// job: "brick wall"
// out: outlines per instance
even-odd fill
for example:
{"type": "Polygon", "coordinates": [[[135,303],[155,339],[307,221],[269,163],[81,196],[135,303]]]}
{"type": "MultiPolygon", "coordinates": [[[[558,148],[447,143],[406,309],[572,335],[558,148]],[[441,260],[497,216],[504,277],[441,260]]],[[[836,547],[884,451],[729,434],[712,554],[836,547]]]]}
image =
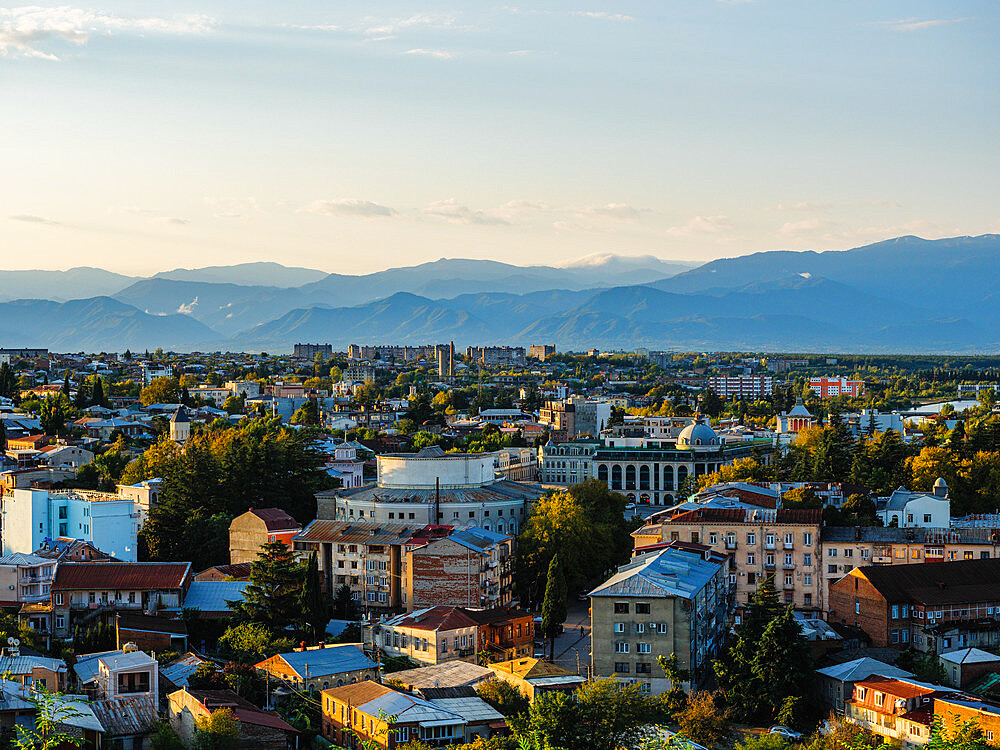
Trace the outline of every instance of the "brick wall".
{"type": "Polygon", "coordinates": [[[448,539],[442,539],[408,552],[406,572],[407,610],[437,605],[450,605],[480,607],[480,555],[467,548],[448,539]]]}
{"type": "Polygon", "coordinates": [[[872,645],[876,647],[899,646],[889,642],[889,605],[876,588],[861,574],[855,570],[830,586],[830,608],[829,621],[851,625],[861,628],[872,640],[872,645]]]}

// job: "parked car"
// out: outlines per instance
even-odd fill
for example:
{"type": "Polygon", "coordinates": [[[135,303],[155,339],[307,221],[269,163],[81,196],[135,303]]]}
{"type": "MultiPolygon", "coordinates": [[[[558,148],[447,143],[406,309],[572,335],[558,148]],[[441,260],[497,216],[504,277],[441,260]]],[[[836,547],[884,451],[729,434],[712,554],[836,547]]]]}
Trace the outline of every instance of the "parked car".
{"type": "Polygon", "coordinates": [[[803,737],[802,733],[781,725],[776,725],[769,728],[769,733],[773,734],[777,734],[792,740],[798,740],[803,737]]]}

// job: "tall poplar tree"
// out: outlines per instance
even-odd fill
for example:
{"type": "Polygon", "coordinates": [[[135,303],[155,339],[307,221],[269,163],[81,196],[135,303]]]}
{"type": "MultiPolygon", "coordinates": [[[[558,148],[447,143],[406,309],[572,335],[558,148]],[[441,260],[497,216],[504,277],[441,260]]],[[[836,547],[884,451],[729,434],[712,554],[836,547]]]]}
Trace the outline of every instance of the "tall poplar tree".
{"type": "Polygon", "coordinates": [[[554,661],[554,645],[555,637],[560,633],[567,614],[567,587],[558,552],[552,559],[549,565],[544,598],[542,608],[542,627],[543,631],[550,641],[550,660],[554,661]]]}

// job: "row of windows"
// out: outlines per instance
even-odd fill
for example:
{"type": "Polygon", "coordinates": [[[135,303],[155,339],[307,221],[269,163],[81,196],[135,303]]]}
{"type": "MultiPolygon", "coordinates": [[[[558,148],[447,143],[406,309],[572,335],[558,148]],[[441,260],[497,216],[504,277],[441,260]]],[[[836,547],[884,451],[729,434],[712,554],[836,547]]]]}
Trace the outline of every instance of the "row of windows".
{"type": "MultiPolygon", "coordinates": [[[[651,674],[651,664],[646,662],[635,662],[635,674],[651,674]]],[[[614,669],[615,673],[620,674],[626,674],[630,673],[630,663],[626,662],[616,662],[614,669]]]]}
{"type": "MultiPolygon", "coordinates": [[[[648,623],[636,622],[634,624],[636,633],[641,634],[647,632],[655,633],[666,634],[669,629],[669,623],[648,623]]],[[[614,623],[614,633],[624,633],[629,632],[628,623],[620,622],[614,623]]]]}
{"type": "MultiPolygon", "coordinates": [[[[630,653],[630,642],[615,642],[614,647],[615,653],[630,653]]],[[[651,653],[651,647],[649,643],[639,642],[641,643],[636,643],[636,653],[643,654],[647,654],[651,653]]]]}

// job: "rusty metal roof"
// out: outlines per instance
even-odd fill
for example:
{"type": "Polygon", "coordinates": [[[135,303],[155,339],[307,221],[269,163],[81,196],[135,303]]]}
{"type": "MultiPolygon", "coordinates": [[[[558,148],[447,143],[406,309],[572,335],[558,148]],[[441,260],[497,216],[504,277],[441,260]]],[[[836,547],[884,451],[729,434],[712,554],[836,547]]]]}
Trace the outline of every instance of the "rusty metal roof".
{"type": "Polygon", "coordinates": [[[150,732],[158,719],[157,710],[152,695],[144,695],[131,697],[95,701],[89,705],[109,736],[124,736],[144,734],[150,732]]]}
{"type": "Polygon", "coordinates": [[[406,543],[414,533],[422,529],[422,525],[387,524],[322,520],[314,520],[301,532],[292,539],[297,542],[318,542],[357,543],[373,545],[401,545],[406,543]]]}
{"type": "Polygon", "coordinates": [[[187,562],[64,562],[59,564],[51,587],[51,591],[64,590],[158,590],[181,589],[190,574],[191,563],[187,562]]]}

